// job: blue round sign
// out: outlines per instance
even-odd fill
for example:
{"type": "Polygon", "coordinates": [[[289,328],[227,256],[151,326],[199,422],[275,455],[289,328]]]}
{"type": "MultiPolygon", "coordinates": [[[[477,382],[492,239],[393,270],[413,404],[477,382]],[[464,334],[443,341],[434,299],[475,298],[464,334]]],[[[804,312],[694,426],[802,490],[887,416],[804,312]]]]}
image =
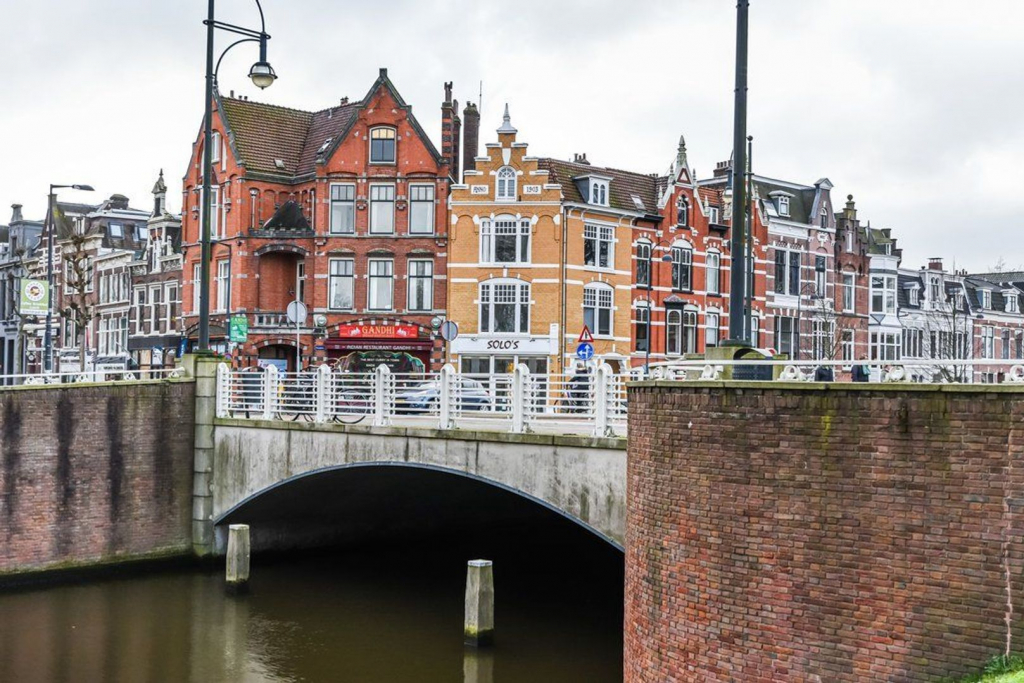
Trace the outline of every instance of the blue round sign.
{"type": "Polygon", "coordinates": [[[594,348],[592,344],[584,342],[579,344],[576,351],[576,356],[582,360],[588,360],[594,357],[594,348]]]}

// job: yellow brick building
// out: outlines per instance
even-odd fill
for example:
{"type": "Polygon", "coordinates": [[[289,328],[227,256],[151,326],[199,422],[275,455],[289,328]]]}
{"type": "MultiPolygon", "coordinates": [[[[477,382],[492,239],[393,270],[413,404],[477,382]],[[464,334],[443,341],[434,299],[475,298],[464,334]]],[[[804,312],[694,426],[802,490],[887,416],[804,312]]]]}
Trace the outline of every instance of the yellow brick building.
{"type": "Polygon", "coordinates": [[[450,198],[451,228],[449,234],[448,267],[448,318],[459,325],[460,335],[448,348],[448,359],[464,372],[483,374],[510,373],[516,363],[524,363],[534,373],[559,372],[558,356],[563,296],[561,278],[565,239],[562,222],[560,185],[549,183],[548,172],[538,167],[538,159],[527,156],[527,144],[518,142],[506,108],[503,124],[498,130],[498,142],[485,145],[485,155],[475,158],[475,170],[466,169],[463,184],[453,186],[450,198]]]}

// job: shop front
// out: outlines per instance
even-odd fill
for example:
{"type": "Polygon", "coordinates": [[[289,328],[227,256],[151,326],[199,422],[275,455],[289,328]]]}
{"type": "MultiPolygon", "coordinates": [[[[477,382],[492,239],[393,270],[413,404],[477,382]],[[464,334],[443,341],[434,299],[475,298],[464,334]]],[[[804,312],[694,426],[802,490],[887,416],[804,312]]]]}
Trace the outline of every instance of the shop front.
{"type": "Polygon", "coordinates": [[[551,334],[543,336],[516,336],[470,335],[457,337],[451,344],[450,353],[453,362],[462,373],[477,375],[511,374],[517,364],[522,363],[533,373],[545,375],[557,370],[551,358],[557,354],[557,337],[551,334]]]}
{"type": "Polygon", "coordinates": [[[329,360],[333,363],[343,365],[346,370],[356,372],[381,364],[387,365],[394,373],[423,372],[431,368],[431,353],[434,343],[431,338],[421,336],[420,327],[413,325],[389,324],[343,324],[338,326],[336,335],[326,339],[324,345],[329,360]]]}

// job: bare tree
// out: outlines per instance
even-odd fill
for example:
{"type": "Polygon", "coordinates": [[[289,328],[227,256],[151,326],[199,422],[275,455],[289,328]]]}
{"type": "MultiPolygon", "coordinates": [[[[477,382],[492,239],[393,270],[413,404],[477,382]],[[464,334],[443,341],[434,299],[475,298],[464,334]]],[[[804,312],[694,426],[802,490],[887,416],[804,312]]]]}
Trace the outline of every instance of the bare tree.
{"type": "Polygon", "coordinates": [[[58,240],[61,247],[61,258],[63,270],[63,283],[65,294],[61,313],[65,321],[71,321],[75,327],[75,338],[79,347],[80,373],[86,370],[86,330],[95,317],[94,308],[89,298],[88,294],[92,287],[93,265],[92,257],[85,248],[95,232],[83,220],[78,225],[67,219],[58,208],[55,212],[58,240]]]}
{"type": "MultiPolygon", "coordinates": [[[[973,358],[975,352],[972,336],[970,317],[965,297],[959,297],[947,292],[944,303],[939,307],[927,312],[924,326],[928,355],[935,360],[964,360],[973,358]]],[[[938,364],[934,367],[933,381],[964,382],[971,376],[970,367],[938,364]]]]}

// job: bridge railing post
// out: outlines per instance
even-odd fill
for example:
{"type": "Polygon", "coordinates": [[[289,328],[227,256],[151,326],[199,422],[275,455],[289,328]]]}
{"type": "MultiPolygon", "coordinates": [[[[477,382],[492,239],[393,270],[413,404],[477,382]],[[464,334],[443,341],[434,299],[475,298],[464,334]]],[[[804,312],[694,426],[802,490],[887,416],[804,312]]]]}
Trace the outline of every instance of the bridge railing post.
{"type": "Polygon", "coordinates": [[[217,417],[221,418],[229,416],[230,393],[231,389],[230,367],[227,364],[222,362],[217,365],[216,384],[215,411],[217,417]]]}
{"type": "Polygon", "coordinates": [[[376,368],[374,382],[374,426],[388,426],[391,422],[391,418],[394,412],[394,376],[386,365],[381,364],[376,368]]]}
{"type": "Polygon", "coordinates": [[[262,419],[267,420],[272,419],[276,412],[277,400],[278,402],[279,372],[275,365],[267,365],[264,370],[262,391],[263,395],[263,410],[262,419]]]}
{"type": "Polygon", "coordinates": [[[326,422],[328,418],[329,395],[331,386],[331,367],[325,363],[317,367],[315,383],[315,422],[320,423],[326,422]]]}
{"type": "Polygon", "coordinates": [[[531,373],[525,364],[520,363],[514,368],[511,387],[512,409],[512,422],[510,431],[514,433],[523,433],[528,431],[532,405],[531,390],[531,373]]]}
{"type": "Polygon", "coordinates": [[[593,436],[612,436],[609,417],[613,391],[613,380],[611,367],[606,363],[601,363],[597,369],[595,380],[594,394],[595,408],[595,422],[593,432],[593,436]]]}
{"type": "Polygon", "coordinates": [[[449,430],[453,428],[454,424],[455,391],[459,381],[454,368],[451,364],[445,364],[441,369],[439,376],[439,430],[449,430]]]}

